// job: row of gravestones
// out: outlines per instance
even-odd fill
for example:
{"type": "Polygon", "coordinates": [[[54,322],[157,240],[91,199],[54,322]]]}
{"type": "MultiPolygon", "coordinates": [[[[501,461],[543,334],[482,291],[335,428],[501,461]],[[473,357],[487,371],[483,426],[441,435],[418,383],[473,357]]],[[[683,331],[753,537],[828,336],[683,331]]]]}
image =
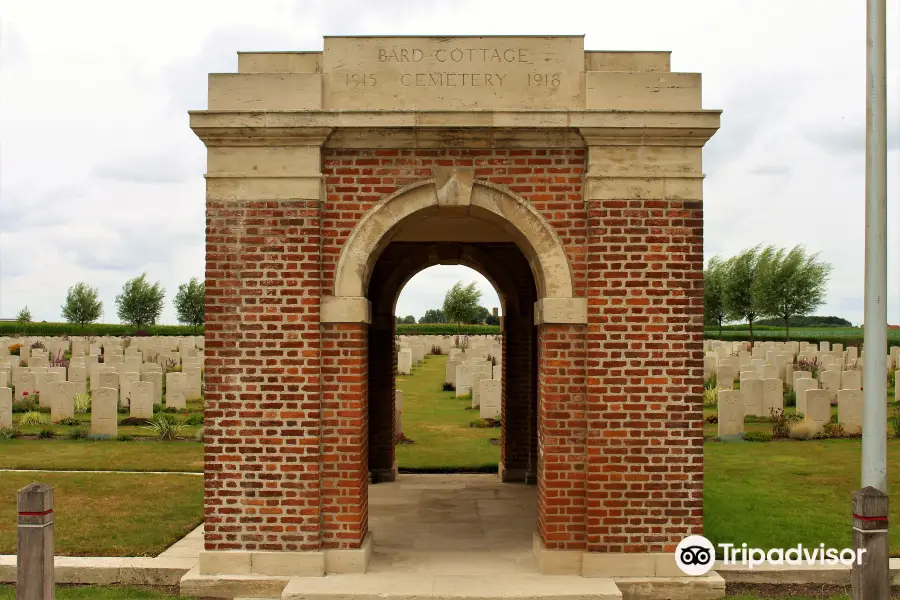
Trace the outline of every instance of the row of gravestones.
{"type": "Polygon", "coordinates": [[[152,418],[154,404],[163,402],[163,372],[159,362],[167,361],[167,366],[175,366],[176,360],[181,362],[182,372],[165,373],[166,391],[165,400],[168,407],[184,408],[188,399],[202,397],[202,350],[196,347],[197,338],[168,339],[161,336],[157,338],[141,338],[142,343],[122,350],[120,338],[103,338],[99,344],[79,344],[77,340],[60,340],[56,338],[0,340],[3,348],[8,350],[8,343],[23,343],[20,357],[5,355],[0,358],[0,428],[12,425],[12,399],[21,400],[30,395],[37,394],[40,406],[51,408],[51,421],[56,422],[74,416],[74,399],[76,394],[86,393],[89,372],[91,388],[92,435],[114,435],[119,404],[130,406],[130,416],[138,418],[152,418]],[[67,367],[43,367],[43,352],[64,352],[72,343],[72,354],[67,367]],[[46,350],[29,347],[35,341],[41,341],[46,350]],[[113,403],[113,417],[110,423],[108,401],[113,403]],[[85,347],[89,351],[87,355],[80,353],[85,347]],[[144,362],[144,355],[154,362],[144,362]],[[178,352],[169,352],[174,347],[179,348],[178,352]],[[160,359],[160,351],[168,355],[160,359]]]}
{"type": "Polygon", "coordinates": [[[471,345],[465,350],[451,350],[446,367],[445,381],[453,386],[457,397],[471,395],[471,405],[473,409],[478,408],[481,419],[498,419],[501,413],[502,379],[502,348],[497,342],[481,346],[471,345]]]}
{"type": "MultiPolygon", "coordinates": [[[[708,346],[704,369],[717,374],[719,437],[743,433],[744,416],[771,416],[771,410],[783,409],[783,389],[786,387],[795,391],[797,412],[804,414],[803,426],[812,433],[820,432],[831,419],[831,406],[838,405],[838,419],[848,434],[861,434],[862,419],[861,358],[857,356],[855,346],[844,350],[840,343],[831,348],[828,342],[822,342],[818,347],[803,342],[785,343],[762,343],[752,348],[744,343],[719,342],[711,341],[708,346]],[[818,379],[814,378],[812,372],[793,369],[795,357],[798,365],[814,364],[818,370],[818,379]],[[740,371],[740,390],[733,390],[735,361],[740,367],[748,369],[740,371]],[[737,357],[727,353],[736,353],[737,357]]],[[[888,357],[891,365],[900,353],[892,349],[894,353],[888,357]]]]}

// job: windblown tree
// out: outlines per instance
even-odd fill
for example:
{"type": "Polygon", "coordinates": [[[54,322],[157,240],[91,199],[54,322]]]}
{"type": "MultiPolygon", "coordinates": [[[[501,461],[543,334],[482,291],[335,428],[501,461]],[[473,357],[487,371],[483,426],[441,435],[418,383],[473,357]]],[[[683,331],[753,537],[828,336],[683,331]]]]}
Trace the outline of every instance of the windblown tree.
{"type": "Polygon", "coordinates": [[[95,322],[102,315],[102,303],[99,299],[99,288],[93,288],[82,282],[80,282],[68,289],[65,302],[62,306],[62,316],[70,323],[76,323],[83,327],[86,324],[95,322]]]}
{"type": "Polygon", "coordinates": [[[717,325],[721,337],[723,323],[727,316],[724,301],[724,288],[727,271],[727,264],[718,255],[711,258],[704,273],[704,325],[717,325]]]}
{"type": "Polygon", "coordinates": [[[818,253],[808,254],[803,246],[796,246],[789,251],[782,249],[776,250],[768,248],[760,254],[755,292],[757,297],[755,303],[761,307],[761,314],[779,318],[784,324],[786,337],[789,338],[789,325],[792,317],[805,316],[814,311],[824,303],[826,287],[832,268],[831,264],[820,261],[818,253]]]}
{"type": "Polygon", "coordinates": [[[461,280],[459,281],[446,293],[443,305],[443,312],[446,317],[448,322],[456,323],[459,330],[460,324],[472,322],[478,314],[479,305],[481,297],[481,292],[477,288],[475,282],[470,283],[468,286],[464,286],[461,280]]]}
{"type": "Polygon", "coordinates": [[[145,272],[141,276],[128,280],[124,285],[120,294],[116,296],[117,314],[121,321],[139,327],[155,324],[162,312],[165,292],[160,283],[157,282],[151,285],[147,280],[145,272]]]}
{"type": "Polygon", "coordinates": [[[766,316],[763,309],[759,303],[759,294],[754,292],[754,285],[756,281],[761,252],[759,245],[742,251],[738,255],[731,258],[726,262],[724,284],[724,302],[726,315],[729,320],[739,320],[748,322],[751,343],[753,340],[753,321],[762,316],[766,316]]]}
{"type": "Polygon", "coordinates": [[[415,324],[416,320],[414,316],[412,315],[407,315],[407,316],[400,318],[398,318],[398,323],[403,324],[415,324]]]}
{"type": "Polygon", "coordinates": [[[178,291],[174,299],[177,317],[180,323],[193,325],[195,334],[197,327],[205,322],[205,282],[201,282],[196,278],[191,278],[188,283],[179,285],[178,291]]]}
{"type": "Polygon", "coordinates": [[[21,324],[28,323],[32,321],[32,314],[30,309],[26,306],[20,310],[16,317],[16,321],[21,324]]]}

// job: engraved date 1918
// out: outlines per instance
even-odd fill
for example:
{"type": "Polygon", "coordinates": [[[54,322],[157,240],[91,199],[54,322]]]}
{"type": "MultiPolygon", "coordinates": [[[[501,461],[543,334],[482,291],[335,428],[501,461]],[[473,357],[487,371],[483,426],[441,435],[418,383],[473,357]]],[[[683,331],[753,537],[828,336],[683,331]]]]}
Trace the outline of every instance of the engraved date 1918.
{"type": "Polygon", "coordinates": [[[543,87],[558,87],[560,84],[560,73],[528,73],[528,86],[543,87]]]}
{"type": "Polygon", "coordinates": [[[374,87],[377,83],[377,77],[373,74],[347,73],[345,77],[347,87],[374,87]]]}

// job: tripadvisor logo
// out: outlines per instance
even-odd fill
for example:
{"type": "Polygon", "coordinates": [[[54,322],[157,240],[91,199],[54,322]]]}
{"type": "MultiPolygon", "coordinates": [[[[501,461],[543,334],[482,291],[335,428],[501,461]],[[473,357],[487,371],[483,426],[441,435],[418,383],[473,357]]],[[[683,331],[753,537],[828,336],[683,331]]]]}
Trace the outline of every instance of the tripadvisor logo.
{"type": "MultiPolygon", "coordinates": [[[[801,544],[787,549],[777,548],[766,550],[748,547],[747,543],[739,545],[727,543],[718,545],[723,565],[739,564],[751,569],[762,564],[777,565],[824,565],[833,566],[840,563],[845,566],[862,565],[862,557],[866,549],[855,550],[851,548],[840,549],[826,548],[824,544],[810,548],[801,544]]],[[[678,567],[687,575],[696,576],[704,575],[714,567],[716,553],[715,546],[703,536],[693,535],[685,538],[676,547],[675,560],[678,567]]]]}

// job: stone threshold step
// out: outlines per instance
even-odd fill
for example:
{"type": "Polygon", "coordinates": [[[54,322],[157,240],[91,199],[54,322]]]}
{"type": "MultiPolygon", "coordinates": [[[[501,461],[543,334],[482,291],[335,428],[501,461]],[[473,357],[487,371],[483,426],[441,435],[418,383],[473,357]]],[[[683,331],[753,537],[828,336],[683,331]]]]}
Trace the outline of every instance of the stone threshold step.
{"type": "Polygon", "coordinates": [[[434,575],[410,572],[401,574],[379,573],[317,577],[293,577],[281,595],[281,600],[440,600],[449,599],[482,600],[622,600],[622,594],[612,579],[600,578],[585,578],[578,576],[551,576],[531,574],[492,576],[434,575]]]}

